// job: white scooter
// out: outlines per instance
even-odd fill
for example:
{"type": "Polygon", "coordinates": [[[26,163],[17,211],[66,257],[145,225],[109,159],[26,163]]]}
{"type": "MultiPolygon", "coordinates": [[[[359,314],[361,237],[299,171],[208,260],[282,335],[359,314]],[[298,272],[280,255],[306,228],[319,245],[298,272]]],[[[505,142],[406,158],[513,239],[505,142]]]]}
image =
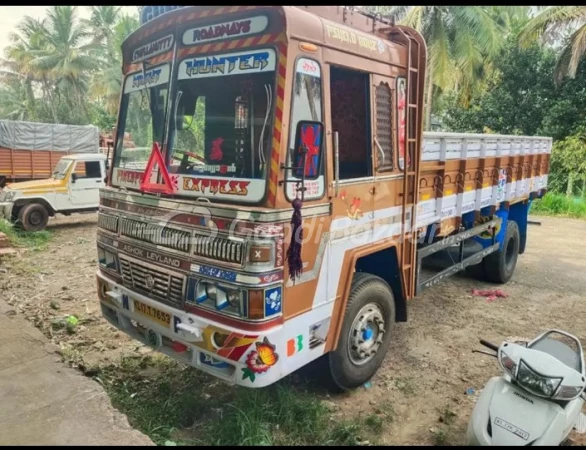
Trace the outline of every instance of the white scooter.
{"type": "Polygon", "coordinates": [[[503,376],[490,379],[478,399],[473,411],[468,427],[468,446],[552,446],[565,445],[566,440],[574,427],[581,427],[582,416],[581,412],[585,399],[586,377],[582,347],[578,339],[570,334],[556,330],[549,330],[528,343],[517,343],[503,342],[500,347],[480,339],[481,344],[496,352],[497,354],[475,351],[497,357],[504,372],[503,376]]]}

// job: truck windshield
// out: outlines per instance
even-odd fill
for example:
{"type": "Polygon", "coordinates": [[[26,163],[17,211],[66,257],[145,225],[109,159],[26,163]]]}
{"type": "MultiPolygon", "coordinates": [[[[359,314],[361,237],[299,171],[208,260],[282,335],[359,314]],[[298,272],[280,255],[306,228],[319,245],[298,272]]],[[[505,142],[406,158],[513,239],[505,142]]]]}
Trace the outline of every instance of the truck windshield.
{"type": "Polygon", "coordinates": [[[170,151],[171,172],[182,174],[196,174],[217,177],[264,179],[268,170],[267,156],[272,142],[273,113],[275,104],[274,89],[276,53],[271,48],[222,55],[186,59],[179,64],[178,82],[168,144],[170,151]]]}
{"type": "Polygon", "coordinates": [[[153,140],[162,144],[162,139],[164,127],[165,111],[167,105],[170,64],[166,64],[149,68],[145,70],[129,74],[126,78],[124,85],[124,92],[121,103],[119,127],[116,145],[114,167],[123,169],[136,170],[144,170],[151,153],[153,140]]]}
{"type": "Polygon", "coordinates": [[[64,179],[69,168],[72,162],[70,159],[61,159],[57,164],[53,172],[52,177],[53,179],[60,180],[64,179]]]}

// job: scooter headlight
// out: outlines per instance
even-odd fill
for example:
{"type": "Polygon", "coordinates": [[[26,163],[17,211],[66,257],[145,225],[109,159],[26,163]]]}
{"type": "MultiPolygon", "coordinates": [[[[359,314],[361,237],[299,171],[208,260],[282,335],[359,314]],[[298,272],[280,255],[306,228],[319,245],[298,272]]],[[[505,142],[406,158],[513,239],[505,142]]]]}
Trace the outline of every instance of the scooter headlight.
{"type": "Polygon", "coordinates": [[[562,381],[562,378],[547,377],[539,374],[534,371],[526,364],[521,359],[519,366],[516,379],[517,383],[522,387],[535,395],[548,398],[553,396],[562,381]]]}

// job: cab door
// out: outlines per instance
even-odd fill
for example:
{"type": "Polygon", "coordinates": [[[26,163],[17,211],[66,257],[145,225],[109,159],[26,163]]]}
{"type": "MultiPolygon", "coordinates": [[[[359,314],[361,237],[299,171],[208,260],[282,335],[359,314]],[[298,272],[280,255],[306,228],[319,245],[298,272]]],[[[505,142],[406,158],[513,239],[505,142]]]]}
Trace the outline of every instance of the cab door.
{"type": "Polygon", "coordinates": [[[330,193],[332,200],[332,211],[331,240],[335,241],[341,238],[352,236],[353,242],[367,244],[371,238],[369,234],[372,230],[375,206],[374,201],[374,184],[372,136],[372,108],[370,91],[371,75],[367,72],[339,64],[337,60],[346,62],[350,55],[342,56],[323,50],[330,63],[325,65],[329,73],[329,95],[326,95],[326,113],[328,121],[328,153],[333,156],[333,181],[330,193]]]}
{"type": "Polygon", "coordinates": [[[99,202],[99,190],[103,183],[104,174],[103,167],[103,162],[100,160],[90,160],[88,161],[76,161],[70,176],[70,180],[69,184],[71,207],[72,209],[98,207],[99,202]]]}

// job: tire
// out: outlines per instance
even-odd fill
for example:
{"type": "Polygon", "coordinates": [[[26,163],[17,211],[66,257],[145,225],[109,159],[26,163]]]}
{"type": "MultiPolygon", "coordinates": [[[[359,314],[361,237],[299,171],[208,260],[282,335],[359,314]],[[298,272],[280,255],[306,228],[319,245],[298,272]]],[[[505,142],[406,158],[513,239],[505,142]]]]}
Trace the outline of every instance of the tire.
{"type": "Polygon", "coordinates": [[[28,232],[32,232],[39,231],[45,228],[48,222],[49,214],[47,210],[43,205],[36,203],[31,203],[20,208],[18,215],[18,220],[17,222],[18,226],[28,232]]]}
{"type": "Polygon", "coordinates": [[[509,281],[514,272],[518,258],[520,245],[520,235],[517,223],[509,220],[508,222],[502,249],[487,256],[484,261],[485,272],[487,281],[503,284],[509,281]]]}
{"type": "Polygon", "coordinates": [[[341,331],[336,350],[328,353],[330,374],[333,383],[342,391],[356,388],[372,378],[381,365],[389,347],[393,327],[395,320],[395,302],[391,287],[382,279],[371,274],[356,272],[353,277],[350,293],[345,312],[341,331]],[[362,345],[363,354],[357,353],[358,345],[362,345]],[[358,333],[359,327],[363,331],[362,338],[358,333]]]}

